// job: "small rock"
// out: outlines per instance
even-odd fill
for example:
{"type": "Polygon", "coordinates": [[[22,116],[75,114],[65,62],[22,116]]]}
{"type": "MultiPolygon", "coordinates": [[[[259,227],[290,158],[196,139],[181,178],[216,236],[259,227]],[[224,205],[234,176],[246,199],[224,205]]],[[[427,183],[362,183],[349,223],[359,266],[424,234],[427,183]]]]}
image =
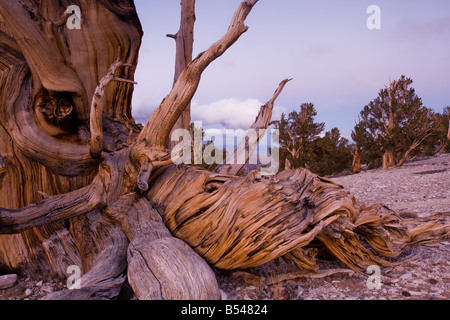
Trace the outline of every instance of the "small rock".
{"type": "Polygon", "coordinates": [[[36,286],[41,287],[43,285],[43,281],[39,281],[37,284],[36,282],[36,286]]]}
{"type": "Polygon", "coordinates": [[[18,276],[15,274],[9,274],[11,275],[0,276],[0,290],[2,289],[6,289],[14,287],[17,283],[18,276]]]}
{"type": "Polygon", "coordinates": [[[33,290],[29,288],[25,290],[25,296],[27,297],[31,295],[33,291],[33,290]]]}
{"type": "Polygon", "coordinates": [[[431,284],[434,285],[438,283],[439,282],[435,279],[431,278],[427,281],[431,284]]]}
{"type": "Polygon", "coordinates": [[[221,300],[228,300],[228,296],[224,291],[220,290],[221,298],[221,300]]]}
{"type": "Polygon", "coordinates": [[[337,284],[341,282],[340,280],[334,280],[330,283],[335,284],[337,284]]]}

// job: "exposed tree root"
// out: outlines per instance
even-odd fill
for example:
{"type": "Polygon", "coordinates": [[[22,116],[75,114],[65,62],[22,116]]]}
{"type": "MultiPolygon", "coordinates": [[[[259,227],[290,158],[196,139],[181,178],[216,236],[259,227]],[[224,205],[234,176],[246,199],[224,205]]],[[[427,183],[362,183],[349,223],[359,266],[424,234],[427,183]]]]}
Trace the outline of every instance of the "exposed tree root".
{"type": "Polygon", "coordinates": [[[165,223],[174,235],[188,243],[211,264],[221,269],[236,269],[254,267],[282,256],[292,260],[301,268],[316,271],[314,248],[307,247],[314,239],[318,240],[330,251],[350,268],[363,273],[369,265],[389,266],[390,262],[386,261],[364,246],[358,236],[363,236],[377,254],[388,257],[397,257],[409,246],[419,242],[444,240],[449,237],[449,224],[437,221],[430,221],[412,229],[393,211],[381,206],[366,208],[356,205],[354,198],[347,190],[331,181],[319,177],[306,170],[285,171],[273,177],[260,177],[256,171],[245,177],[231,177],[218,188],[214,190],[208,190],[208,184],[222,180],[220,176],[191,167],[172,167],[160,171],[151,183],[147,198],[162,213],[165,223]],[[182,178],[191,182],[186,185],[178,183],[182,178]]]}

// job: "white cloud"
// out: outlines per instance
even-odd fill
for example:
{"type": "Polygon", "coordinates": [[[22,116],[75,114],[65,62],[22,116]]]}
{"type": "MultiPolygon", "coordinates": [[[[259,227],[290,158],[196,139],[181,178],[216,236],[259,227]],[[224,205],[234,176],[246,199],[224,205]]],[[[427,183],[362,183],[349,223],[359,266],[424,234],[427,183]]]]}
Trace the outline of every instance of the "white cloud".
{"type": "MultiPolygon", "coordinates": [[[[229,98],[201,106],[194,102],[192,105],[192,121],[202,121],[204,126],[210,126],[219,124],[228,129],[248,129],[254,122],[263,103],[256,99],[250,99],[242,100],[233,98],[229,98]]],[[[285,108],[281,107],[275,107],[273,119],[276,119],[280,117],[285,108]]]]}
{"type": "Polygon", "coordinates": [[[133,116],[137,122],[143,123],[144,125],[152,113],[156,110],[160,103],[153,100],[148,97],[139,96],[135,95],[133,98],[132,108],[133,116]]]}

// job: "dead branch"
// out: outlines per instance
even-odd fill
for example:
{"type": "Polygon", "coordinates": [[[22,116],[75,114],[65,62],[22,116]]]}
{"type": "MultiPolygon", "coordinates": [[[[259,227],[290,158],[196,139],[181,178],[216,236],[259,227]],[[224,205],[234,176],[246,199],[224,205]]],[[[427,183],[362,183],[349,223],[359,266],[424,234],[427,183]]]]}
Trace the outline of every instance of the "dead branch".
{"type": "MultiPolygon", "coordinates": [[[[174,78],[174,85],[183,71],[192,60],[193,56],[194,31],[194,27],[196,19],[195,12],[195,0],[181,0],[181,16],[180,27],[178,31],[175,35],[168,34],[167,37],[174,38],[176,45],[175,71],[174,78]]],[[[175,124],[169,136],[170,139],[174,130],[181,129],[189,130],[191,118],[190,102],[175,124]]],[[[176,144],[168,139],[167,144],[169,149],[173,149],[176,144]]]]}
{"type": "Polygon", "coordinates": [[[212,62],[225,53],[227,49],[233,45],[239,38],[244,33],[249,29],[244,24],[245,20],[253,7],[259,0],[246,0],[241,3],[232,20],[229,29],[223,37],[204,52],[198,55],[184,70],[176,82],[170,94],[164,100],[156,111],[152,115],[147,122],[138,139],[138,143],[144,143],[148,146],[157,147],[163,149],[170,132],[176,122],[191,100],[198,87],[202,73],[212,62]]]}
{"type": "Polygon", "coordinates": [[[271,285],[277,284],[284,281],[293,280],[300,278],[319,279],[327,277],[335,274],[346,273],[350,275],[356,274],[353,270],[345,269],[331,269],[329,270],[322,270],[317,273],[306,273],[301,271],[277,275],[267,278],[266,284],[271,285]]]}
{"type": "Polygon", "coordinates": [[[255,286],[266,285],[275,285],[285,281],[294,280],[301,278],[315,279],[319,279],[327,277],[335,274],[346,273],[350,275],[356,274],[353,270],[345,269],[330,269],[328,270],[321,270],[316,273],[310,272],[301,271],[285,273],[275,275],[266,277],[258,275],[243,271],[236,271],[232,273],[232,277],[240,277],[244,280],[246,284],[250,284],[255,286]]]}
{"type": "MultiPolygon", "coordinates": [[[[71,190],[80,184],[84,186],[92,180],[94,169],[99,171],[90,186],[58,196],[50,196],[41,202],[16,210],[0,209],[0,233],[18,233],[37,226],[47,226],[1,241],[2,264],[14,259],[15,253],[24,253],[25,259],[6,266],[12,269],[21,263],[45,270],[38,275],[61,272],[68,262],[81,264],[86,272],[82,290],[66,296],[72,298],[114,298],[123,281],[126,261],[129,281],[139,299],[218,299],[220,295],[214,274],[208,264],[224,269],[255,267],[280,257],[293,261],[300,269],[316,271],[316,246],[326,248],[351,269],[361,272],[369,265],[392,265],[377,254],[396,258],[407,246],[449,238],[448,220],[411,224],[403,221],[392,211],[381,206],[361,208],[345,188],[305,170],[285,171],[270,177],[264,177],[254,172],[242,177],[221,175],[190,166],[173,166],[165,145],[169,132],[190,101],[198,86],[201,74],[209,64],[226,51],[247,29],[244,22],[257,0],[248,0],[241,3],[226,34],[185,68],[168,96],[149,120],[134,144],[102,154],[103,138],[102,117],[106,108],[128,120],[130,108],[117,102],[129,102],[131,85],[119,89],[117,94],[106,95],[104,86],[110,81],[135,82],[115,77],[116,66],[108,66],[116,57],[109,56],[104,66],[99,67],[98,55],[122,44],[135,66],[141,36],[133,1],[122,1],[118,9],[112,0],[104,1],[85,13],[92,28],[71,38],[59,32],[41,32],[45,21],[32,18],[25,5],[35,6],[35,1],[24,0],[19,3],[11,0],[0,4],[1,28],[7,27],[6,33],[0,31],[0,106],[0,133],[7,145],[0,151],[8,155],[7,167],[1,162],[0,178],[14,186],[2,195],[2,202],[16,208],[38,195],[38,189],[52,193],[64,192],[59,183],[71,190]],[[68,94],[74,102],[77,120],[87,121],[91,110],[91,137],[82,137],[72,133],[59,138],[46,132],[35,114],[37,96],[40,91],[68,94]],[[126,22],[107,44],[104,35],[97,37],[95,31],[104,27],[97,24],[99,12],[112,23],[126,22]],[[10,179],[15,171],[28,178],[31,173],[32,187],[23,184],[24,178],[10,179]],[[91,80],[100,78],[92,66],[109,72],[99,85],[91,80]],[[51,223],[70,218],[70,234],[66,225],[60,222],[57,230],[51,223]],[[78,55],[63,54],[78,45],[84,46],[78,55]],[[97,86],[93,107],[89,110],[88,96],[97,86]],[[19,202],[8,201],[9,194],[18,194],[19,202]],[[87,44],[95,43],[99,50],[88,50],[87,44]],[[41,246],[27,245],[45,238],[41,246]],[[90,55],[83,51],[97,51],[90,55]],[[106,101],[114,101],[114,108],[106,101]]],[[[261,110],[254,127],[267,127],[274,103],[286,83],[282,83],[266,107],[261,110]]],[[[131,120],[128,127],[122,123],[117,132],[133,127],[131,120]]],[[[300,273],[281,277],[281,280],[304,275],[300,273]]],[[[86,7],[87,0],[79,0],[86,7]]]]}
{"type": "Polygon", "coordinates": [[[234,15],[229,28],[224,36],[205,51],[197,56],[184,70],[176,82],[170,94],[166,97],[158,108],[152,115],[147,122],[139,136],[138,141],[131,152],[134,158],[134,162],[138,162],[140,167],[142,167],[139,182],[140,187],[145,188],[147,184],[141,179],[145,179],[149,171],[147,162],[152,160],[153,155],[145,152],[150,148],[161,150],[165,150],[167,140],[170,132],[183,111],[186,109],[198,87],[203,72],[212,62],[225,53],[228,48],[231,47],[248,28],[244,23],[251,10],[258,0],[247,0],[242,2],[234,15]]]}
{"type": "Polygon", "coordinates": [[[246,134],[230,157],[233,161],[231,165],[225,163],[217,167],[213,172],[220,174],[234,176],[243,168],[250,158],[266,131],[271,121],[275,101],[281,93],[287,83],[293,79],[285,79],[280,83],[273,96],[266,104],[262,106],[258,115],[255,121],[249,129],[256,133],[256,141],[249,141],[249,149],[246,153],[246,137],[251,135],[246,134]],[[238,159],[246,159],[243,161],[238,161],[238,159]],[[260,130],[265,130],[263,135],[260,130]]]}
{"type": "MultiPolygon", "coordinates": [[[[80,280],[80,289],[74,290],[66,290],[50,294],[43,298],[43,300],[89,300],[106,299],[111,300],[117,298],[120,292],[122,286],[126,279],[127,256],[128,240],[121,228],[110,221],[98,212],[94,212],[87,215],[87,219],[96,242],[96,246],[99,247],[99,252],[94,253],[92,259],[87,267],[80,280]]],[[[95,246],[91,246],[84,249],[95,251],[95,246]]]]}

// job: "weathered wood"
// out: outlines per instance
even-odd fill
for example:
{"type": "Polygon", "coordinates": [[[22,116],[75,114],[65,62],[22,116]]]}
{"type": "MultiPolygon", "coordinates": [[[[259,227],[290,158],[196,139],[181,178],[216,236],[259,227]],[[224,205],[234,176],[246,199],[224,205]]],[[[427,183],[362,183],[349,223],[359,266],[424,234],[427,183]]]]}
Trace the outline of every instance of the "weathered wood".
{"type": "MultiPolygon", "coordinates": [[[[0,175],[0,208],[19,209],[42,200],[42,194],[55,195],[63,194],[89,186],[96,174],[100,160],[91,158],[89,124],[91,99],[100,80],[117,58],[117,50],[121,47],[123,61],[133,66],[118,71],[117,77],[133,79],[142,35],[142,31],[133,2],[104,0],[100,1],[82,0],[75,3],[81,8],[82,20],[81,30],[68,30],[65,24],[67,3],[44,0],[39,2],[24,0],[19,3],[7,0],[0,3],[0,158],[5,159],[4,171],[0,175]],[[49,111],[61,111],[58,122],[48,117],[49,111]]],[[[67,278],[67,265],[81,264],[81,257],[74,243],[78,236],[89,238],[91,234],[73,236],[69,231],[70,219],[29,230],[17,235],[0,235],[0,269],[9,270],[30,278],[67,278]]],[[[126,83],[114,82],[105,89],[103,114],[105,147],[108,152],[119,150],[134,141],[133,135],[137,128],[132,120],[131,103],[133,87],[126,83]]]]}
{"type": "Polygon", "coordinates": [[[190,167],[178,167],[172,166],[155,173],[151,181],[147,198],[162,214],[165,223],[173,234],[187,243],[211,264],[221,269],[235,269],[255,267],[282,256],[294,261],[301,269],[317,271],[315,252],[309,245],[314,239],[318,240],[333,254],[353,270],[363,272],[370,265],[390,265],[389,262],[377,256],[360,242],[359,236],[363,236],[376,252],[387,257],[397,257],[409,246],[415,244],[414,238],[419,239],[419,232],[426,239],[438,241],[449,237],[449,222],[434,220],[420,228],[411,229],[392,211],[382,206],[364,207],[359,206],[347,190],[329,180],[319,177],[304,169],[293,171],[285,171],[273,177],[263,177],[255,171],[244,177],[230,177],[224,181],[223,176],[190,167]],[[187,185],[178,183],[182,179],[187,179],[191,182],[187,185]]]}
{"type": "Polygon", "coordinates": [[[90,112],[90,132],[91,136],[90,143],[90,154],[94,159],[98,159],[100,156],[104,146],[103,121],[104,102],[104,98],[106,87],[111,81],[118,81],[133,84],[137,84],[137,82],[117,77],[115,74],[118,68],[123,67],[131,67],[131,64],[126,64],[121,61],[121,51],[119,48],[119,56],[116,62],[112,64],[108,72],[101,80],[95,91],[94,96],[92,100],[90,112]]]}
{"type": "Polygon", "coordinates": [[[350,275],[354,273],[352,270],[344,269],[333,269],[329,270],[324,270],[317,273],[307,273],[299,271],[300,272],[295,272],[268,277],[266,284],[271,285],[277,284],[284,281],[293,280],[301,278],[318,279],[324,278],[335,274],[339,274],[346,273],[350,275]]]}
{"type": "Polygon", "coordinates": [[[352,165],[353,169],[353,173],[357,173],[356,174],[361,172],[361,147],[360,147],[357,142],[353,153],[353,161],[352,165]]]}
{"type": "Polygon", "coordinates": [[[302,271],[283,273],[271,276],[266,277],[258,275],[243,271],[236,271],[232,273],[232,277],[241,277],[246,284],[255,286],[257,287],[263,285],[274,285],[283,282],[291,280],[296,280],[300,278],[319,279],[327,277],[336,274],[340,274],[345,273],[350,274],[354,274],[354,271],[347,269],[330,269],[328,270],[321,270],[316,273],[302,271]]]}
{"type": "Polygon", "coordinates": [[[296,248],[306,246],[329,224],[341,215],[356,219],[356,212],[346,190],[330,182],[325,182],[306,170],[293,172],[286,171],[274,177],[262,178],[255,171],[245,177],[231,177],[219,189],[206,191],[208,184],[217,182],[217,175],[189,167],[178,168],[172,167],[166,170],[151,184],[148,196],[149,201],[162,213],[165,223],[174,235],[188,243],[210,263],[219,268],[232,269],[254,267],[285,255],[296,248]],[[176,184],[181,177],[187,177],[190,181],[189,187],[176,184]],[[325,195],[321,203],[320,194],[325,195]],[[234,190],[241,190],[237,195],[234,190]],[[164,181],[164,187],[160,182],[164,181]]]}
{"type": "Polygon", "coordinates": [[[8,65],[0,75],[3,89],[0,98],[1,105],[3,106],[0,112],[0,120],[10,135],[10,137],[19,150],[27,157],[36,161],[51,169],[58,174],[72,176],[94,170],[97,164],[89,154],[89,146],[76,143],[70,141],[63,141],[47,134],[40,129],[34,111],[30,113],[28,104],[31,99],[30,93],[32,89],[32,84],[28,66],[21,60],[12,61],[13,65],[8,65]]]}
{"type": "MultiPolygon", "coordinates": [[[[176,44],[175,72],[174,79],[174,85],[183,71],[192,60],[193,56],[194,32],[194,27],[196,19],[195,12],[195,0],[181,0],[181,15],[180,28],[177,33],[173,35],[169,34],[167,36],[174,39],[176,44]]],[[[169,135],[168,147],[171,151],[176,145],[176,142],[171,141],[170,138],[175,130],[180,129],[188,130],[191,123],[191,112],[190,103],[189,103],[172,129],[169,135]]]]}
{"type": "Polygon", "coordinates": [[[244,33],[248,30],[244,23],[248,15],[258,0],[244,0],[236,11],[228,29],[224,36],[205,51],[201,53],[186,67],[177,80],[171,92],[151,116],[139,136],[139,143],[145,142],[146,146],[158,147],[163,149],[170,132],[176,122],[191,100],[199,85],[202,73],[212,62],[225,53],[227,49],[233,45],[240,37],[244,33]]]}
{"type": "Polygon", "coordinates": [[[86,220],[73,226],[73,228],[77,228],[76,232],[88,232],[93,236],[92,238],[82,237],[78,237],[77,246],[83,257],[83,266],[77,266],[85,271],[80,280],[80,289],[67,290],[50,294],[46,296],[43,300],[71,300],[114,299],[118,297],[123,284],[126,279],[127,257],[128,240],[121,228],[105,218],[98,212],[93,212],[88,215],[86,220]]]}
{"type": "Polygon", "coordinates": [[[107,210],[109,215],[123,228],[131,242],[128,251],[128,280],[138,298],[142,300],[178,300],[182,299],[193,300],[215,300],[220,299],[220,293],[214,273],[205,261],[185,243],[179,239],[173,237],[164,224],[159,213],[143,198],[136,194],[129,194],[123,197],[107,210]]]}
{"type": "Polygon", "coordinates": [[[88,213],[106,205],[106,198],[101,179],[97,178],[92,184],[85,188],[62,195],[52,196],[38,203],[30,205],[22,209],[10,210],[0,208],[0,234],[16,234],[32,228],[42,226],[50,223],[59,221],[88,213]]]}
{"type": "MultiPolygon", "coordinates": [[[[133,78],[142,31],[132,1],[79,1],[85,23],[80,32],[65,33],[63,20],[67,18],[61,3],[47,0],[39,2],[6,0],[0,3],[0,106],[0,160],[0,218],[0,233],[23,233],[0,238],[0,268],[38,276],[67,276],[66,267],[78,264],[84,271],[81,289],[50,295],[48,299],[115,299],[126,277],[139,299],[220,299],[216,278],[208,263],[221,269],[235,269],[258,266],[279,257],[291,260],[301,269],[317,271],[316,245],[326,248],[353,270],[361,272],[370,264],[387,265],[391,264],[374,253],[396,258],[407,246],[449,238],[449,221],[437,218],[429,221],[403,221],[392,211],[382,206],[360,207],[346,189],[307,170],[285,171],[275,176],[264,177],[256,171],[242,177],[214,173],[190,166],[174,166],[165,145],[169,132],[191,100],[199,84],[202,72],[247,30],[244,21],[258,0],[246,0],[240,4],[225,35],[185,67],[170,93],[139,133],[131,118],[131,85],[117,81],[104,86],[112,80],[133,78]],[[126,142],[110,139],[112,145],[105,150],[107,136],[126,136],[126,142]],[[115,74],[121,60],[132,66],[115,74]],[[47,119],[57,110],[61,111],[61,119],[47,119]],[[361,235],[374,251],[361,243],[361,235]],[[122,48],[119,62],[116,58],[118,48],[122,48]],[[108,37],[97,30],[108,30],[108,37]]],[[[285,80],[258,117],[254,128],[267,128],[275,99],[289,80],[285,80]]],[[[226,172],[237,173],[238,167],[226,172]]]]}
{"type": "MultiPolygon", "coordinates": [[[[229,27],[224,36],[206,50],[198,55],[184,70],[178,78],[169,94],[150,117],[138,137],[137,143],[133,148],[131,155],[134,161],[140,163],[142,175],[140,175],[139,184],[142,191],[145,191],[147,186],[145,180],[149,174],[148,173],[149,162],[153,161],[155,157],[154,152],[164,152],[167,140],[172,129],[178,119],[189,104],[199,85],[202,73],[211,63],[226,52],[249,28],[244,24],[247,17],[258,0],[245,0],[240,4],[233,17],[229,27]]],[[[169,156],[169,151],[165,153],[169,156]]]]}

